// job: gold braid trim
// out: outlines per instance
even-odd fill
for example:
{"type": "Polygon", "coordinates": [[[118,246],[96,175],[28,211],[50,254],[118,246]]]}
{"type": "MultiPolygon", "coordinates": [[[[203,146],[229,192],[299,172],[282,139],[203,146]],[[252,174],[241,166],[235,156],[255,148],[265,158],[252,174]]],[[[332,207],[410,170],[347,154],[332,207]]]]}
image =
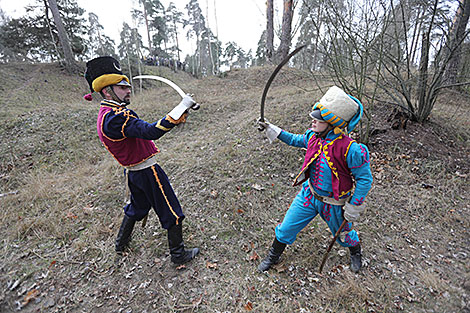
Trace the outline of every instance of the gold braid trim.
{"type": "Polygon", "coordinates": [[[160,181],[158,174],[155,169],[155,166],[151,166],[151,168],[160,190],[168,206],[171,213],[175,216],[176,220],[176,225],[180,224],[179,223],[179,217],[175,212],[171,206],[169,201],[164,191],[163,186],[160,181]]]}
{"type": "Polygon", "coordinates": [[[168,119],[166,120],[173,124],[177,125],[181,123],[185,123],[186,122],[186,118],[188,114],[186,113],[185,113],[177,120],[175,120],[168,115],[167,114],[165,118],[168,119]]]}

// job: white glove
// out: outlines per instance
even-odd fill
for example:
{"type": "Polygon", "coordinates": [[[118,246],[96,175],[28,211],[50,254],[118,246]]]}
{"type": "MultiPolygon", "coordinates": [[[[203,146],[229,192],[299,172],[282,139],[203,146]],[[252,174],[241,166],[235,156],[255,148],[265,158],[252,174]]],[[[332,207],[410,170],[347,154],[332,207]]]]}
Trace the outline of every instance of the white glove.
{"type": "Polygon", "coordinates": [[[346,202],[344,206],[344,217],[347,221],[354,222],[358,220],[360,216],[360,214],[364,211],[365,207],[365,205],[359,205],[359,206],[351,204],[352,203],[346,202]]]}
{"type": "Polygon", "coordinates": [[[271,144],[278,136],[281,133],[282,129],[277,126],[273,124],[269,123],[269,121],[265,120],[264,122],[260,121],[258,121],[259,126],[264,130],[265,128],[266,130],[266,136],[271,144]]]}
{"type": "Polygon", "coordinates": [[[168,114],[171,118],[175,120],[179,120],[179,119],[184,113],[186,111],[193,106],[197,104],[196,103],[189,94],[184,97],[183,98],[179,104],[169,113],[168,114]]]}

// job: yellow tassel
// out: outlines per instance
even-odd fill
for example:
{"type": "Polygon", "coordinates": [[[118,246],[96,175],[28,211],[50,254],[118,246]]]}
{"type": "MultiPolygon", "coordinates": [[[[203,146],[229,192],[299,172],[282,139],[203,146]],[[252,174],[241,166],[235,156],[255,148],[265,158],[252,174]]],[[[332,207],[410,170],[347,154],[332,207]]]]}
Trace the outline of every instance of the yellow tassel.
{"type": "Polygon", "coordinates": [[[335,127],[334,130],[334,134],[341,134],[339,133],[344,134],[345,134],[343,130],[338,127],[335,127]]]}

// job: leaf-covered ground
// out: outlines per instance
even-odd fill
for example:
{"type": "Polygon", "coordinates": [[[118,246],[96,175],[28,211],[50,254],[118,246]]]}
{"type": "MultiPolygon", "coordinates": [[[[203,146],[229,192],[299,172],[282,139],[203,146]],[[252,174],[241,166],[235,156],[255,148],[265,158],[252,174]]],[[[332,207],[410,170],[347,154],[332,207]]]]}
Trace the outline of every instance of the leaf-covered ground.
{"type": "MultiPolygon", "coordinates": [[[[300,233],[296,242],[285,250],[282,262],[266,274],[257,273],[256,267],[272,242],[274,231],[298,190],[290,185],[302,162],[304,152],[277,142],[271,145],[256,128],[262,89],[273,68],[259,68],[229,71],[225,76],[196,80],[183,73],[174,73],[158,67],[147,71],[173,79],[186,91],[193,93],[202,106],[200,110],[192,113],[183,129],[176,129],[157,141],[159,163],[168,174],[185,212],[184,233],[186,245],[201,247],[201,253],[193,262],[178,268],[170,264],[166,235],[153,211],[145,228],[136,225],[129,255],[116,258],[113,248],[115,236],[121,221],[125,192],[122,170],[100,144],[95,131],[98,100],[88,103],[80,97],[88,92],[84,78],[67,76],[55,65],[0,65],[2,97],[0,123],[0,233],[2,253],[0,257],[0,312],[203,312],[469,312],[470,297],[469,250],[469,145],[468,96],[451,92],[441,97],[428,123],[422,126],[408,122],[405,129],[392,129],[391,107],[369,108],[375,130],[369,144],[375,183],[367,200],[368,210],[357,226],[363,244],[365,267],[358,275],[348,269],[348,251],[335,245],[321,276],[317,271],[331,236],[325,223],[316,219],[300,233]]],[[[267,98],[266,115],[270,121],[291,132],[303,132],[309,124],[308,113],[312,104],[322,95],[308,74],[288,69],[276,78],[267,98]]],[[[145,120],[154,121],[168,112],[179,100],[175,91],[154,83],[135,95],[132,106],[145,120]]]]}

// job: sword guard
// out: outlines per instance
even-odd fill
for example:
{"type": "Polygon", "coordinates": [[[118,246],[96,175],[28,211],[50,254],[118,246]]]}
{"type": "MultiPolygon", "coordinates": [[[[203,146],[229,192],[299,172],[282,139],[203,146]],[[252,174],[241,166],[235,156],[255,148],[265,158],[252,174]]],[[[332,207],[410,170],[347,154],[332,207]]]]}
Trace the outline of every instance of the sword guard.
{"type": "Polygon", "coordinates": [[[266,123],[266,120],[265,119],[260,117],[257,121],[258,121],[258,129],[260,132],[266,129],[267,128],[263,126],[259,123],[261,122],[266,123]]]}

